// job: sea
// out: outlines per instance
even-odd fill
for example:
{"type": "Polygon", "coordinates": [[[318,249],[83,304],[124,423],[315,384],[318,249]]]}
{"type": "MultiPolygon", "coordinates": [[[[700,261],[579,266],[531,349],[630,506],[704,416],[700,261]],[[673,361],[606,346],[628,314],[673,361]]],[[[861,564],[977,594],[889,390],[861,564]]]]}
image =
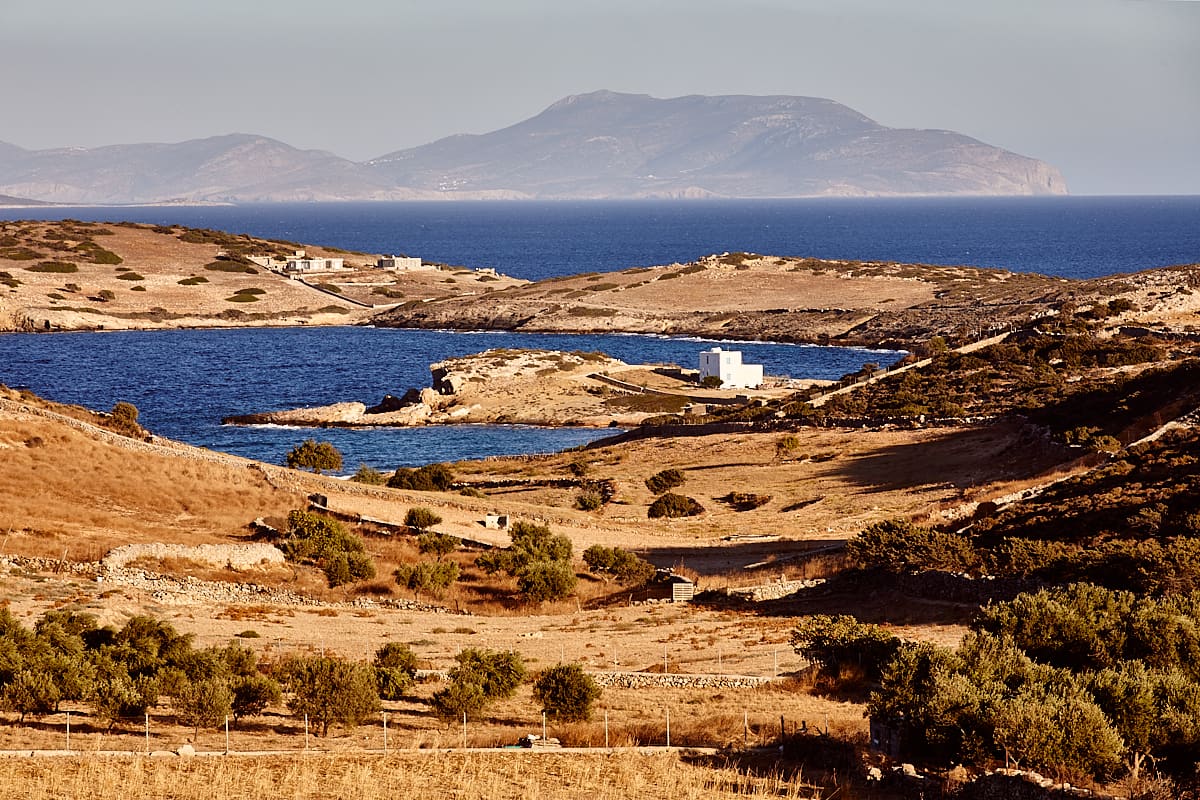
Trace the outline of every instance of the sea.
{"type": "MultiPolygon", "coordinates": [[[[525,280],[690,261],[708,254],[738,251],[777,255],[995,267],[1072,278],[1087,278],[1200,261],[1200,197],[1057,197],[1029,198],[730,201],[362,203],[0,209],[0,219],[73,219],[186,225],[366,252],[420,256],[426,261],[496,270],[525,280]]],[[[194,444],[276,463],[304,437],[330,440],[344,453],[348,472],[362,463],[381,469],[493,455],[558,451],[612,432],[592,429],[470,425],[404,429],[304,429],[224,426],[219,419],[228,415],[354,400],[370,403],[429,383],[429,363],[494,347],[529,347],[603,352],[626,361],[693,365],[709,341],[655,337],[442,332],[343,327],[0,335],[0,383],[27,388],[55,400],[106,409],[121,399],[136,404],[151,431],[194,444]]],[[[767,374],[834,379],[868,362],[889,363],[904,355],[899,352],[742,342],[746,362],[765,364],[767,374]]]]}

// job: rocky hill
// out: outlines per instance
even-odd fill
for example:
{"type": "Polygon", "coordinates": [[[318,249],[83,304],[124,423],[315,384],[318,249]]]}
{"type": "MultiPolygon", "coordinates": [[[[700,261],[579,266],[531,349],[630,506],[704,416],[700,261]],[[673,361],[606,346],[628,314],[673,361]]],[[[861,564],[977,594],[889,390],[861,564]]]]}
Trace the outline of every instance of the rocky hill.
{"type": "Polygon", "coordinates": [[[358,164],[325,151],[301,150],[267,137],[239,133],[175,143],[126,144],[103,147],[28,150],[0,141],[0,194],[63,203],[217,202],[523,198],[765,197],[936,195],[1023,195],[1067,193],[1064,180],[1056,168],[950,131],[892,129],[832,100],[785,96],[691,96],[667,99],[603,91],[564,98],[531,119],[484,135],[457,135],[358,164]]]}
{"type": "Polygon", "coordinates": [[[1200,267],[1182,266],[1085,281],[980,268],[791,258],[735,253],[710,256],[693,263],[556,278],[454,301],[408,302],[375,316],[377,325],[447,329],[490,329],[592,333],[624,332],[836,344],[909,347],[936,335],[952,340],[972,341],[988,331],[1019,327],[1064,307],[1087,308],[1114,303],[1125,322],[1181,328],[1193,323],[1200,304],[1194,285],[1200,282],[1200,267]]]}
{"type": "Polygon", "coordinates": [[[1067,186],[1056,168],[949,131],[891,129],[833,100],[786,96],[690,96],[667,99],[602,91],[566,97],[532,118],[505,129],[477,136],[456,136],[377,158],[368,165],[403,186],[449,193],[506,190],[533,197],[596,198],[621,197],[777,197],[957,194],[988,195],[1065,194],[1067,186]]]}

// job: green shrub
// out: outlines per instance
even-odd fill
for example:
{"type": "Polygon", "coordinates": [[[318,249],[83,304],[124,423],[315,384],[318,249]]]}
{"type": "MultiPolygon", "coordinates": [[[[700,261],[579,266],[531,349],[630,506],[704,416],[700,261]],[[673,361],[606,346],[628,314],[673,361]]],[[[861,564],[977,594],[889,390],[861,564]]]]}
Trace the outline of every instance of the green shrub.
{"type": "Polygon", "coordinates": [[[296,717],[306,716],[320,736],[327,736],[331,724],[338,723],[347,728],[355,727],[379,710],[379,699],[373,670],[369,665],[353,663],[340,658],[323,656],[295,657],[283,664],[281,669],[286,687],[289,692],[288,707],[296,717]]]}
{"type": "Polygon", "coordinates": [[[508,548],[487,553],[476,559],[476,565],[489,574],[502,571],[517,578],[519,591],[528,600],[541,601],[557,599],[567,596],[575,590],[576,579],[571,563],[573,548],[569,538],[552,534],[548,526],[518,520],[511,528],[512,545],[508,548]]]}
{"type": "Polygon", "coordinates": [[[139,411],[135,405],[124,401],[118,401],[113,407],[106,421],[106,427],[126,436],[139,437],[144,435],[145,431],[138,423],[139,411]]]}
{"type": "Polygon", "coordinates": [[[643,585],[656,573],[653,565],[629,551],[618,547],[610,548],[597,544],[587,548],[581,556],[591,572],[614,577],[619,583],[627,585],[643,585]]]}
{"type": "Polygon", "coordinates": [[[959,572],[975,570],[981,561],[970,541],[965,536],[917,526],[905,520],[887,520],[870,526],[846,544],[847,555],[854,565],[863,569],[880,569],[894,573],[925,570],[941,570],[959,572]]]}
{"type": "Polygon", "coordinates": [[[229,273],[257,274],[258,270],[249,264],[244,262],[228,260],[218,260],[209,263],[204,266],[206,270],[229,273]]]}
{"type": "Polygon", "coordinates": [[[257,296],[249,294],[235,294],[235,295],[225,298],[226,302],[235,303],[245,303],[256,302],[260,299],[257,296]]]}
{"type": "Polygon", "coordinates": [[[560,721],[582,721],[590,719],[593,702],[600,697],[601,691],[592,678],[586,674],[578,664],[556,666],[540,672],[535,678],[533,686],[533,699],[541,704],[544,712],[560,721]]]}
{"type": "Polygon", "coordinates": [[[318,442],[312,439],[306,439],[290,451],[286,457],[286,464],[289,468],[298,469],[310,469],[319,475],[324,471],[336,471],[342,468],[343,461],[341,453],[330,442],[318,442]]]}
{"type": "Polygon", "coordinates": [[[422,491],[447,491],[456,479],[448,467],[442,464],[429,464],[418,469],[398,468],[388,481],[387,486],[391,488],[422,491]]]}
{"type": "Polygon", "coordinates": [[[677,469],[666,469],[651,476],[645,480],[645,485],[650,492],[657,495],[665,493],[672,489],[680,487],[685,483],[686,479],[682,472],[677,469]]]}
{"type": "Polygon", "coordinates": [[[376,651],[372,664],[374,669],[380,697],[384,700],[393,701],[400,700],[415,678],[418,666],[418,658],[409,645],[395,642],[388,642],[376,651]]]}
{"type": "Polygon", "coordinates": [[[576,496],[574,504],[577,509],[585,511],[592,511],[601,508],[604,504],[603,496],[599,493],[594,491],[585,491],[576,496]]]}
{"type": "Polygon", "coordinates": [[[351,477],[352,481],[369,485],[386,485],[388,478],[386,474],[363,463],[351,477]]]}
{"type": "Polygon", "coordinates": [[[451,584],[458,579],[460,570],[457,561],[422,561],[410,564],[403,564],[393,571],[396,584],[413,592],[414,599],[420,599],[421,594],[427,594],[439,599],[451,584]]]}
{"type": "Polygon", "coordinates": [[[194,286],[209,282],[208,279],[202,276],[192,276],[179,280],[177,283],[184,286],[194,286]]]}
{"type": "Polygon", "coordinates": [[[126,271],[115,276],[117,280],[136,281],[144,280],[144,276],[134,271],[126,271]]]}
{"type": "MultiPolygon", "coordinates": [[[[457,550],[460,545],[460,541],[457,537],[447,534],[430,531],[421,533],[418,537],[418,549],[421,554],[433,554],[438,561],[442,560],[445,556],[457,550]]],[[[437,517],[437,522],[441,521],[440,517],[437,517]]]]}
{"type": "Polygon", "coordinates": [[[131,291],[139,292],[143,292],[148,291],[144,285],[136,285],[130,288],[131,291]]]}
{"type": "Polygon", "coordinates": [[[56,261],[45,261],[35,265],[25,268],[28,271],[38,273],[68,274],[78,272],[78,267],[75,263],[56,261]]]}
{"type": "Polygon", "coordinates": [[[234,720],[237,721],[247,716],[259,716],[270,706],[280,703],[282,698],[281,687],[277,681],[265,675],[253,674],[235,678],[231,685],[233,694],[232,709],[234,720]]]}
{"type": "Polygon", "coordinates": [[[299,563],[315,565],[322,569],[329,585],[333,587],[354,581],[370,579],[375,575],[374,563],[365,552],[362,540],[349,532],[337,521],[322,515],[297,509],[290,512],[288,518],[288,531],[281,547],[287,559],[299,563]]]}
{"type": "Polygon", "coordinates": [[[764,495],[740,492],[731,492],[719,499],[735,510],[741,512],[753,510],[767,504],[772,499],[770,495],[764,495]]]}
{"type": "Polygon", "coordinates": [[[648,509],[648,517],[653,518],[678,518],[698,515],[704,512],[704,508],[692,498],[668,492],[660,496],[648,509]]]}
{"type": "Polygon", "coordinates": [[[441,516],[427,508],[421,507],[415,507],[408,510],[405,517],[404,524],[411,529],[415,529],[419,531],[424,531],[439,524],[443,521],[441,516]]]}

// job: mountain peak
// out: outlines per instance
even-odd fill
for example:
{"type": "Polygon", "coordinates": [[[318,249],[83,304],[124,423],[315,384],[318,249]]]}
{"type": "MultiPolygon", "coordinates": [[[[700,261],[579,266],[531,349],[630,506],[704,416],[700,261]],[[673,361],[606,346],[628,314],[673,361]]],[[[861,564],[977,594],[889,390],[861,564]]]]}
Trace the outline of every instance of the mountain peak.
{"type": "Polygon", "coordinates": [[[171,144],[135,144],[86,149],[31,151],[0,143],[0,193],[62,203],[127,203],[179,198],[194,200],[260,201],[523,197],[528,198],[760,197],[1065,194],[1065,182],[1054,167],[953,132],[888,128],[834,100],[802,96],[692,95],[668,98],[600,90],[562,98],[535,116],[490,134],[453,136],[357,164],[324,151],[302,150],[263,135],[234,133],[171,144]]]}

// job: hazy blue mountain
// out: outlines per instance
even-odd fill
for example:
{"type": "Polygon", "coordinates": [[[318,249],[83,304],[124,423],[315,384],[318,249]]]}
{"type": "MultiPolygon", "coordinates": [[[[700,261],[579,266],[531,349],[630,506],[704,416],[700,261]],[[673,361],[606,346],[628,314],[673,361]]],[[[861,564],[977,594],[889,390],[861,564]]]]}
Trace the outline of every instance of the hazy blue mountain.
{"type": "Polygon", "coordinates": [[[170,144],[129,144],[88,149],[75,148],[7,153],[0,148],[0,192],[56,202],[99,203],[149,202],[182,199],[212,201],[365,199],[378,190],[367,171],[353,162],[323,151],[303,151],[269,138],[241,133],[170,144]]]}
{"type": "Polygon", "coordinates": [[[668,99],[603,91],[564,98],[534,117],[507,128],[482,135],[460,135],[376,158],[368,165],[399,185],[448,193],[502,190],[543,197],[703,196],[772,197],[835,195],[988,194],[1064,194],[1065,182],[1056,168],[949,131],[891,129],[833,100],[785,96],[690,96],[668,99]]]}
{"type": "Polygon", "coordinates": [[[168,144],[136,144],[36,151],[0,142],[0,194],[61,203],[123,203],[169,201],[311,201],[505,197],[576,198],[673,197],[774,197],[954,194],[999,195],[1064,194],[1066,182],[1054,167],[953,132],[888,128],[835,101],[807,97],[693,96],[665,99],[603,91],[564,98],[534,117],[504,129],[481,135],[458,135],[358,164],[325,151],[301,150],[267,137],[235,134],[168,144]]]}

